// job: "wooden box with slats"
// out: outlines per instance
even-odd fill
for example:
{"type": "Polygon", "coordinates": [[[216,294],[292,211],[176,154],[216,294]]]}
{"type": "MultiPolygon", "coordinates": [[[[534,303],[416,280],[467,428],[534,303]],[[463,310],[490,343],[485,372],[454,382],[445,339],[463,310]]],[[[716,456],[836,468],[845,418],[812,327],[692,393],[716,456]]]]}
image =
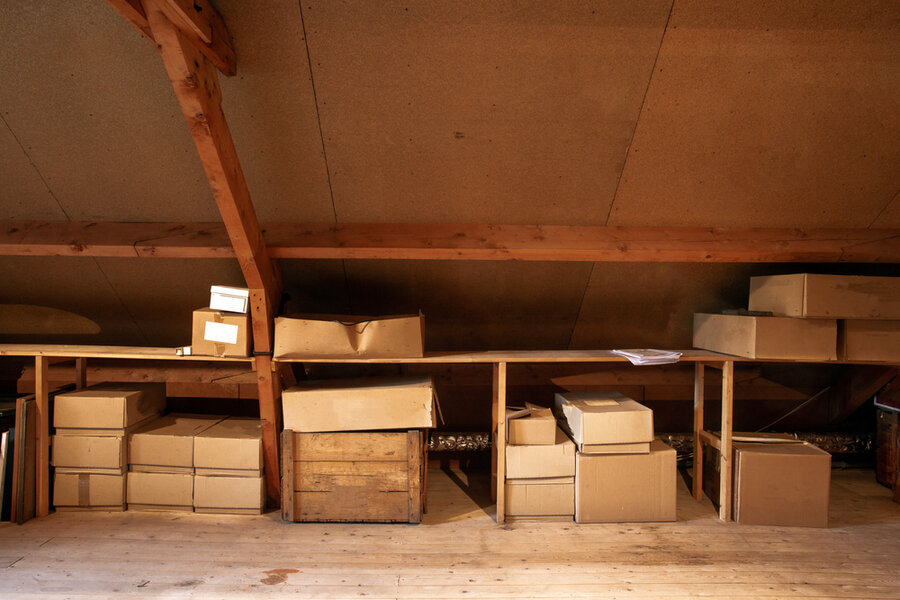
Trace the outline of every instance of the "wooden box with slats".
{"type": "Polygon", "coordinates": [[[398,522],[419,523],[424,509],[425,469],[427,464],[422,430],[372,432],[302,433],[286,430],[282,433],[282,516],[285,521],[310,522],[398,522]]]}

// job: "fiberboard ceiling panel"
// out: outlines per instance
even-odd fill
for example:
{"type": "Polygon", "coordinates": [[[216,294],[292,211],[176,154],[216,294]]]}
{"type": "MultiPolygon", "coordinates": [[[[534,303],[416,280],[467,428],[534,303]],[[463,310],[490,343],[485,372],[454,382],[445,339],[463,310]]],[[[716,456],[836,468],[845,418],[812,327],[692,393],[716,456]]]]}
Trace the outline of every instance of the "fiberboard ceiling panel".
{"type": "Polygon", "coordinates": [[[669,1],[570,3],[496,2],[417,3],[314,0],[302,5],[338,220],[344,222],[416,222],[540,224],[603,224],[611,201],[670,7],[669,1]]]}
{"type": "Polygon", "coordinates": [[[0,215],[5,219],[65,220],[65,216],[21,146],[4,123],[0,123],[0,215]]]}

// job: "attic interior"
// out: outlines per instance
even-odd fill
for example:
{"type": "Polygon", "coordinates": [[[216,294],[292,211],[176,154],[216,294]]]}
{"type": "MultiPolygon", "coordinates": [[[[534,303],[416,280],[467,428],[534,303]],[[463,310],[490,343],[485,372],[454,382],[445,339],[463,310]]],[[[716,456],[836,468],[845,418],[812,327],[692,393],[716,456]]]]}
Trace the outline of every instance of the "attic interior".
{"type": "MultiPolygon", "coordinates": [[[[900,254],[900,14],[894,2],[472,2],[453,3],[124,0],[24,3],[0,0],[0,276],[0,345],[175,348],[191,344],[191,311],[208,305],[211,284],[251,288],[254,363],[95,358],[79,364],[0,352],[4,396],[37,392],[41,377],[54,389],[83,377],[87,383],[165,381],[168,411],[261,418],[267,474],[279,472],[280,394],[292,381],[378,376],[433,376],[442,419],[435,432],[496,433],[496,368],[491,362],[383,363],[295,362],[272,366],[272,318],[281,314],[424,315],[425,353],[589,352],[620,348],[692,349],[694,314],[747,309],[751,277],[799,273],[897,277],[900,254]]],[[[873,397],[900,407],[899,357],[872,365],[832,361],[735,361],[731,426],[735,432],[789,432],[833,444],[828,528],[771,527],[718,521],[718,499],[691,496],[690,448],[680,452],[676,522],[610,525],[501,521],[490,496],[491,461],[431,457],[426,510],[420,525],[286,524],[275,511],[254,517],[152,513],[52,512],[20,527],[0,525],[0,589],[7,598],[124,595],[223,597],[304,591],[322,597],[694,597],[897,597],[900,577],[888,567],[900,548],[900,508],[890,487],[875,482],[876,412],[873,397]],[[445,539],[482,539],[475,557],[445,539]],[[77,575],[84,563],[108,561],[92,578],[77,575]],[[115,558],[137,538],[142,546],[131,558],[115,558]],[[552,585],[536,574],[545,569],[566,582],[552,585]],[[358,568],[339,564],[350,552],[358,568]]],[[[695,428],[695,363],[637,368],[622,362],[503,362],[505,404],[551,406],[556,394],[614,390],[652,409],[655,434],[680,434],[690,444],[695,428]]],[[[702,416],[709,431],[720,430],[724,369],[706,368],[702,416]]],[[[270,509],[280,502],[277,474],[267,488],[270,509]]]]}

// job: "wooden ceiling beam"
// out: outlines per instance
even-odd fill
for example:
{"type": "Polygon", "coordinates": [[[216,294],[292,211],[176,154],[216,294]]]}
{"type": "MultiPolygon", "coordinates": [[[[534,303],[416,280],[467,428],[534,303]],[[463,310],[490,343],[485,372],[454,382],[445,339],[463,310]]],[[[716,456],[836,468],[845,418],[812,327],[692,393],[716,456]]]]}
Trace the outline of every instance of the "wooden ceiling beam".
{"type": "MultiPolygon", "coordinates": [[[[653,227],[628,227],[485,225],[272,223],[261,226],[262,242],[269,257],[275,258],[568,261],[614,262],[735,262],[900,263],[900,230],[653,227]]],[[[220,223],[119,223],[0,221],[0,255],[202,258],[230,258],[235,256],[226,227],[220,223]]]]}

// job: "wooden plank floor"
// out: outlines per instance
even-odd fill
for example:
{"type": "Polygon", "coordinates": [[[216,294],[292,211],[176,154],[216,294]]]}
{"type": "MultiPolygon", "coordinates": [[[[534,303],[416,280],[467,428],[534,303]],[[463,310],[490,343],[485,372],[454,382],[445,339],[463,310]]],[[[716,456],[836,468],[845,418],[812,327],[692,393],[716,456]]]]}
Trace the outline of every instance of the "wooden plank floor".
{"type": "Polygon", "coordinates": [[[0,598],[102,598],[131,596],[145,598],[244,598],[249,596],[315,598],[751,598],[900,598],[900,505],[891,502],[888,490],[875,483],[872,471],[847,470],[833,472],[831,527],[827,530],[744,526],[718,522],[709,500],[695,502],[679,478],[678,523],[659,524],[578,525],[566,523],[519,523],[498,527],[492,521],[493,508],[485,501],[487,480],[473,479],[470,493],[465,475],[432,470],[429,474],[429,511],[421,525],[283,524],[275,513],[253,517],[158,513],[57,513],[22,526],[0,524],[0,598]]]}

